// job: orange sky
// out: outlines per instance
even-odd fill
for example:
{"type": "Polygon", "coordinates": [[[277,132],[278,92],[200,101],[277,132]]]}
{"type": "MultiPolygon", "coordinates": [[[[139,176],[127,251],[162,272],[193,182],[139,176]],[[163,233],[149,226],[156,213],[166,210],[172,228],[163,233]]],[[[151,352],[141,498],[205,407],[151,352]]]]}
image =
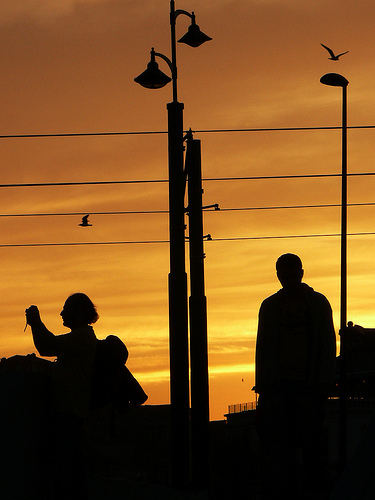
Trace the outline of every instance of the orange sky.
{"type": "MultiPolygon", "coordinates": [[[[348,78],[348,126],[374,125],[375,100],[375,8],[372,0],[315,0],[206,0],[176,0],[176,8],[195,12],[198,26],[214,40],[195,49],[179,44],[177,56],[179,100],[185,103],[184,122],[202,142],[203,178],[319,174],[338,174],[341,167],[340,130],[205,133],[212,129],[230,129],[339,126],[341,122],[341,90],[319,84],[321,75],[334,71],[348,78]],[[338,61],[330,61],[320,42],[339,52],[350,51],[338,61]]],[[[140,87],[132,80],[146,68],[151,47],[170,57],[169,0],[17,0],[0,3],[1,135],[167,131],[166,104],[172,100],[171,86],[153,92],[140,87]]],[[[326,295],[333,306],[336,329],[339,323],[340,249],[338,237],[226,240],[230,238],[330,234],[340,232],[340,208],[224,211],[231,208],[340,204],[340,178],[321,179],[204,181],[204,204],[218,203],[223,211],[204,213],[204,228],[214,239],[205,243],[206,288],[208,316],[211,418],[222,418],[229,405],[253,400],[254,348],[258,309],[262,299],[279,289],[273,268],[280,253],[299,253],[304,263],[306,282],[326,295]]],[[[25,306],[37,304],[49,329],[63,334],[59,313],[66,297],[74,291],[85,291],[97,305],[101,317],[95,329],[99,339],[113,333],[124,339],[130,351],[129,366],[144,386],[151,404],[169,403],[168,314],[167,283],[169,252],[167,243],[0,248],[2,263],[0,332],[0,356],[34,352],[29,329],[23,334],[25,306]]],[[[97,186],[1,187],[0,245],[168,240],[168,214],[91,215],[92,228],[79,228],[80,215],[57,215],[71,213],[168,210],[168,188],[165,182],[97,186]],[[36,217],[8,217],[4,214],[56,214],[36,217]]],[[[167,138],[165,134],[0,139],[0,184],[167,179],[167,138]]],[[[348,319],[365,326],[375,326],[373,235],[350,236],[348,242],[348,319]]],[[[374,172],[374,130],[356,129],[348,131],[349,173],[374,172]]],[[[372,176],[349,177],[349,203],[374,203],[374,180],[372,176]]],[[[374,207],[349,207],[348,232],[374,232],[374,207]]],[[[182,15],[177,20],[177,37],[184,35],[190,21],[182,15]]],[[[167,73],[169,68],[160,60],[160,68],[167,73]]]]}

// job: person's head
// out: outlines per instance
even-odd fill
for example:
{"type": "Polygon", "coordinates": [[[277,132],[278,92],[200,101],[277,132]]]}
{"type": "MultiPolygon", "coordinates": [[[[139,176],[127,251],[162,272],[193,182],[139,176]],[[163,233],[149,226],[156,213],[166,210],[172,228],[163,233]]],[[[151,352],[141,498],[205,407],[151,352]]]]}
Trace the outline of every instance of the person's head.
{"type": "Polygon", "coordinates": [[[60,314],[63,320],[64,327],[75,328],[95,323],[99,317],[95,306],[87,295],[80,293],[76,293],[69,296],[66,301],[60,314]]]}
{"type": "Polygon", "coordinates": [[[283,288],[287,291],[293,291],[298,289],[301,283],[304,273],[301,260],[298,256],[293,254],[288,253],[280,256],[276,262],[276,266],[277,276],[283,288]]]}

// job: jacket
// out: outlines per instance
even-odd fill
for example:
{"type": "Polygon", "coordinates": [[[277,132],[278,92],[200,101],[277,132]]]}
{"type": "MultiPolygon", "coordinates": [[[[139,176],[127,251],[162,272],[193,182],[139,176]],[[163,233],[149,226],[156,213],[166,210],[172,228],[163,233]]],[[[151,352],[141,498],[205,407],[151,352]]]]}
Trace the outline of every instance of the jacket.
{"type": "MultiPolygon", "coordinates": [[[[308,386],[333,385],[335,370],[336,348],[336,340],[331,307],[326,297],[303,282],[301,290],[306,304],[307,324],[309,340],[309,358],[306,383],[308,386]]],[[[263,301],[260,308],[256,346],[255,392],[260,393],[268,388],[278,386],[282,383],[280,371],[280,342],[279,321],[283,299],[286,291],[282,289],[263,301]]]]}

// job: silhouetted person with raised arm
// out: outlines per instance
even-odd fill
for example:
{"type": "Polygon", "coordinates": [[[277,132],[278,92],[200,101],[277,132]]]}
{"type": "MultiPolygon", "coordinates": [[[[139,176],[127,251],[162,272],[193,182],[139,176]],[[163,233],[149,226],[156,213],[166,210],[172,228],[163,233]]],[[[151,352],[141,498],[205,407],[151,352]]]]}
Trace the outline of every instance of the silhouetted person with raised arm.
{"type": "Polygon", "coordinates": [[[259,394],[257,416],[258,430],[265,463],[264,498],[282,498],[295,499],[316,498],[313,492],[320,493],[325,488],[324,463],[324,456],[322,448],[322,429],[324,404],[334,381],[336,342],[331,307],[325,296],[315,291],[302,281],[304,272],[300,258],[293,254],[283,254],[277,261],[276,266],[277,276],[282,286],[281,290],[264,300],[260,307],[256,351],[255,391],[259,394]]]}
{"type": "Polygon", "coordinates": [[[41,356],[58,357],[52,368],[50,395],[50,427],[45,431],[49,434],[51,454],[51,471],[54,483],[55,495],[57,499],[87,499],[88,495],[82,456],[82,427],[85,419],[89,414],[93,366],[97,340],[93,329],[91,325],[96,322],[99,316],[94,305],[87,295],[81,293],[77,293],[68,297],[60,314],[63,321],[63,325],[71,330],[69,333],[57,336],[48,330],[42,321],[37,307],[33,305],[26,309],[27,322],[31,327],[35,346],[41,356]]]}

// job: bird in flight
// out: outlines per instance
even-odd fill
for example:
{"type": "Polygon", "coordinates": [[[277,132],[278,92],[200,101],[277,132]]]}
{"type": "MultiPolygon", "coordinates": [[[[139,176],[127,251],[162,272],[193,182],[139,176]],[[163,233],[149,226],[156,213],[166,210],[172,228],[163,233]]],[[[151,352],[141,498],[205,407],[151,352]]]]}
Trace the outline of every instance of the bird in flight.
{"type": "Polygon", "coordinates": [[[323,44],[321,44],[329,53],[331,57],[327,58],[335,61],[340,59],[338,58],[341,57],[343,55],[348,53],[349,51],[344,52],[337,55],[335,55],[333,51],[328,47],[323,44]]]}
{"type": "Polygon", "coordinates": [[[84,227],[92,226],[93,225],[88,222],[89,214],[83,217],[82,218],[82,222],[78,225],[84,227]]]}

